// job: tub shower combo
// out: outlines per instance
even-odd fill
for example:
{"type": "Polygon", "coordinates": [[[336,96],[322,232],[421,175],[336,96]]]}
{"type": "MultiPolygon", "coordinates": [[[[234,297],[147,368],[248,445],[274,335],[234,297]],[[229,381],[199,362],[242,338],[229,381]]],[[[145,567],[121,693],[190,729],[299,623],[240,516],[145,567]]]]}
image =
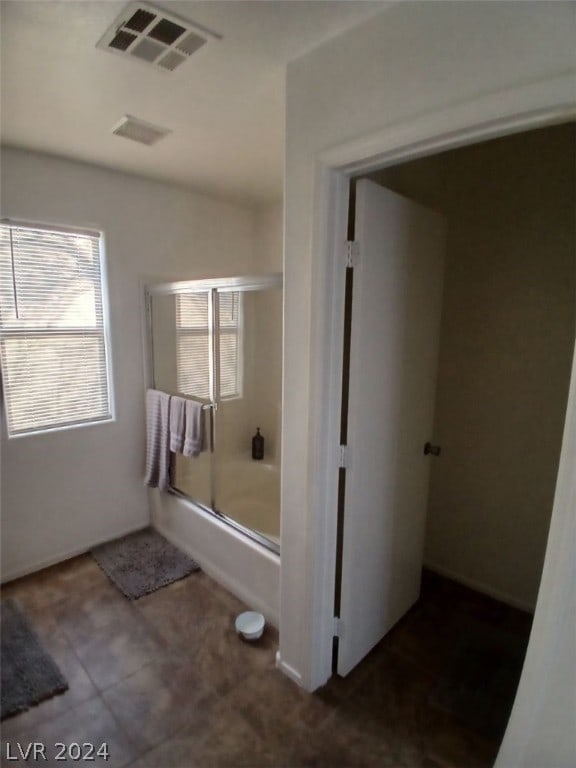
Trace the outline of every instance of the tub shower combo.
{"type": "Polygon", "coordinates": [[[146,293],[151,387],[202,402],[205,414],[206,450],[194,459],[177,454],[170,503],[159,506],[157,513],[159,527],[173,539],[192,537],[188,549],[198,556],[198,542],[206,540],[206,550],[237,548],[207,566],[225,581],[240,581],[240,596],[253,599],[273,619],[278,609],[274,599],[251,593],[258,587],[242,586],[242,574],[234,573],[226,558],[240,561],[238,541],[246,541],[254,552],[259,551],[264,571],[258,575],[258,558],[250,564],[247,580],[270,579],[270,566],[276,562],[275,571],[279,571],[280,535],[280,464],[282,349],[282,275],[270,275],[168,283],[148,287],[146,293]],[[258,429],[263,439],[252,443],[258,429]],[[191,516],[200,514],[200,519],[186,518],[186,509],[191,516]]]}

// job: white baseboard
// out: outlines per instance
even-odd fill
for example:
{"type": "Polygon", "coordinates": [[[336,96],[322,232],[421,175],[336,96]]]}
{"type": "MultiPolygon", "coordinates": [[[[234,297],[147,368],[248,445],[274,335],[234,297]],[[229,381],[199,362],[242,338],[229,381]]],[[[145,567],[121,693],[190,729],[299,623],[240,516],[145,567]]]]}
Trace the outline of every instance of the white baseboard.
{"type": "Polygon", "coordinates": [[[439,575],[454,581],[502,602],[513,607],[533,614],[535,609],[535,604],[516,599],[516,597],[477,580],[462,575],[429,561],[425,561],[423,565],[429,570],[439,575]]]}
{"type": "Polygon", "coordinates": [[[58,554],[10,572],[2,576],[1,583],[4,584],[14,580],[28,575],[86,553],[95,547],[113,540],[146,528],[148,525],[143,526],[139,523],[135,528],[134,526],[115,532],[112,537],[108,536],[102,539],[97,539],[87,545],[63,551],[58,554]]]}
{"type": "Polygon", "coordinates": [[[288,677],[300,686],[300,687],[304,687],[300,673],[296,670],[290,665],[283,661],[281,657],[279,649],[276,653],[275,660],[276,667],[281,671],[288,677]]]}

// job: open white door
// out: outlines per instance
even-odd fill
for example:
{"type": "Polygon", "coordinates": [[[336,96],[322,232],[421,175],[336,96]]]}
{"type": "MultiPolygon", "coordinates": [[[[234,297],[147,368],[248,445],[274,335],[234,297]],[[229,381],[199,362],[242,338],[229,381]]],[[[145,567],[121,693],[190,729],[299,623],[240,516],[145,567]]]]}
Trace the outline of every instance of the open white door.
{"type": "Polygon", "coordinates": [[[438,214],[369,181],[360,180],[356,189],[355,239],[359,244],[358,264],[354,266],[350,347],[348,438],[341,570],[340,629],[337,671],[341,676],[349,673],[419,597],[429,476],[431,458],[422,451],[432,435],[442,296],[445,220],[438,214]]]}

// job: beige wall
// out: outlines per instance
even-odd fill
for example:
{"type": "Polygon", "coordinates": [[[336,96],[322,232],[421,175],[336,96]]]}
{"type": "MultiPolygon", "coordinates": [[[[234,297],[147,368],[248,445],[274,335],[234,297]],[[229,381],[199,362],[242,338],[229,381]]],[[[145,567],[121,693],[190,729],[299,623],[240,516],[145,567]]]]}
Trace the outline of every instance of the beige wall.
{"type": "Polygon", "coordinates": [[[281,203],[262,206],[255,211],[255,265],[257,270],[263,272],[282,272],[283,268],[283,207],[281,203]]]}
{"type": "Polygon", "coordinates": [[[566,405],[575,329],[575,269],[576,133],[574,123],[522,134],[430,157],[378,172],[371,177],[395,191],[438,210],[447,217],[449,230],[439,371],[433,441],[442,445],[442,457],[432,463],[425,562],[446,574],[519,606],[535,607],[551,512],[566,405]]]}
{"type": "MultiPolygon", "coordinates": [[[[254,298],[254,309],[257,320],[254,337],[255,341],[252,416],[252,427],[260,426],[265,439],[265,460],[279,466],[281,454],[282,382],[282,333],[283,291],[276,289],[258,293],[254,298]]],[[[262,207],[256,211],[255,226],[255,263],[257,271],[266,273],[283,271],[283,209],[281,203],[262,207]]]]}
{"type": "Polygon", "coordinates": [[[2,578],[7,579],[59,560],[148,523],[150,518],[144,479],[144,401],[145,379],[143,352],[142,301],[144,283],[251,273],[254,269],[254,213],[175,186],[152,182],[88,165],[8,148],[2,152],[2,215],[16,219],[101,229],[105,238],[111,329],[112,375],[117,416],[114,422],[8,440],[2,434],[2,578]]]}
{"type": "Polygon", "coordinates": [[[278,288],[246,293],[245,299],[246,312],[251,322],[247,323],[245,386],[245,408],[247,420],[247,430],[245,436],[245,442],[248,456],[251,450],[251,439],[259,426],[265,441],[265,462],[279,465],[280,455],[281,399],[282,389],[282,290],[278,288]]]}

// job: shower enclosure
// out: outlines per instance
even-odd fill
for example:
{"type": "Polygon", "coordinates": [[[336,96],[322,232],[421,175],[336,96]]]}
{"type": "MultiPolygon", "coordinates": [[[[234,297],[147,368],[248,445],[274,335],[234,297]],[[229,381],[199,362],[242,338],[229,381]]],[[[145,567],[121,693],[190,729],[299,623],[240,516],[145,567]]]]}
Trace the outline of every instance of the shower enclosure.
{"type": "Polygon", "coordinates": [[[151,387],[202,402],[205,410],[207,447],[197,458],[189,458],[176,454],[175,477],[172,492],[181,495],[274,552],[280,552],[280,462],[282,327],[282,275],[270,275],[180,282],[150,286],[146,290],[149,331],[151,387]],[[258,427],[264,438],[264,457],[260,460],[252,459],[252,439],[258,427]]]}

